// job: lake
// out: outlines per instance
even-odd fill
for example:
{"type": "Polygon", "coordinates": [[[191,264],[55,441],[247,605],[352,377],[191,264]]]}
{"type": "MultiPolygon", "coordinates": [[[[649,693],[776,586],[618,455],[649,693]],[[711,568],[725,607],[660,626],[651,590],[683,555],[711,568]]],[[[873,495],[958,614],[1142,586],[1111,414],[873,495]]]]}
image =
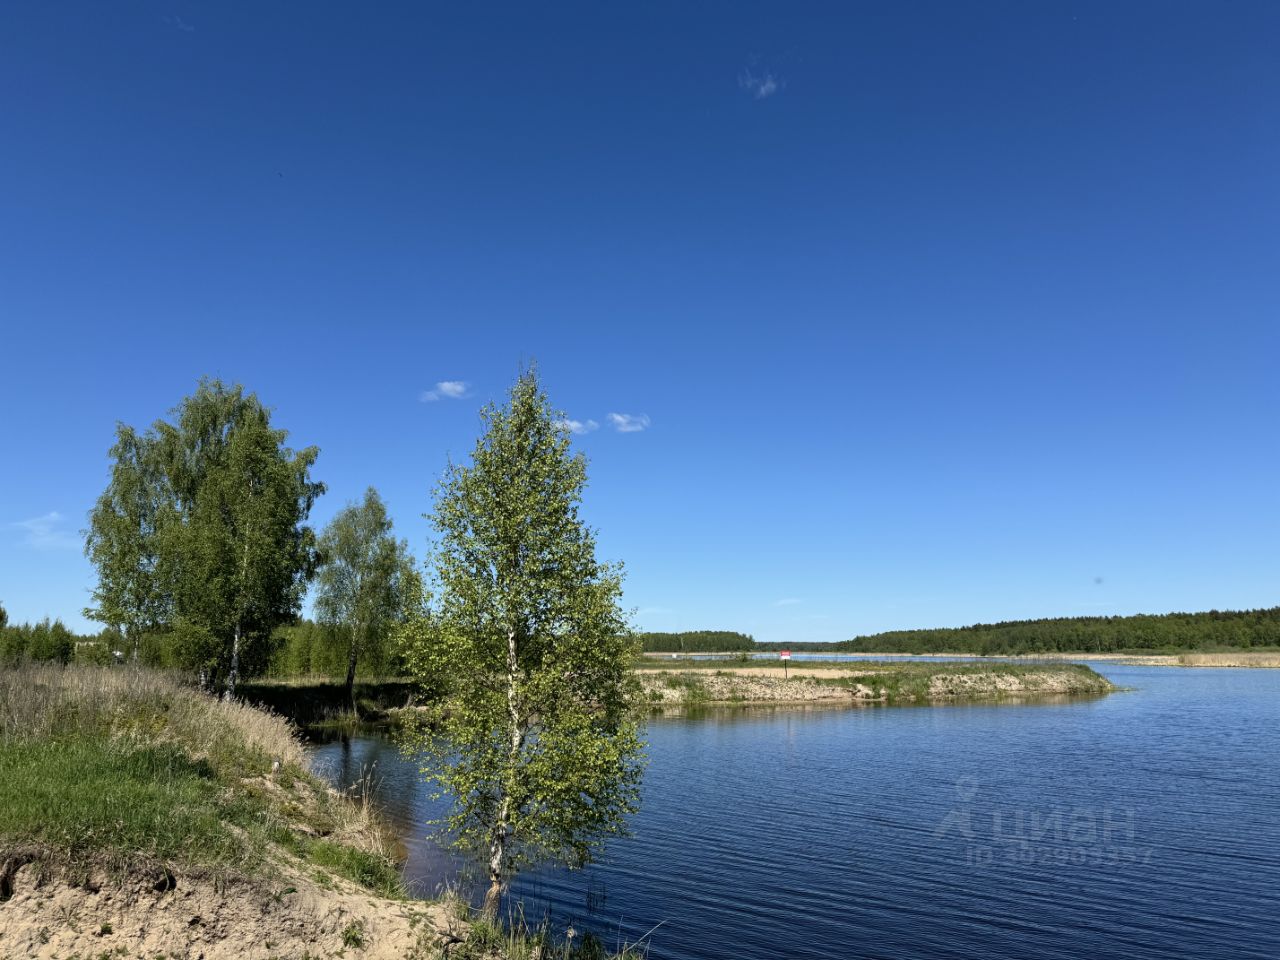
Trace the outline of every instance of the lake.
{"type": "MultiPolygon", "coordinates": [[[[1280,957],[1280,670],[1161,668],[1096,663],[1095,668],[1131,691],[1069,703],[799,710],[750,708],[651,719],[642,809],[633,820],[633,837],[613,842],[600,862],[583,871],[546,870],[518,878],[511,891],[527,916],[594,931],[611,947],[649,935],[650,957],[677,960],[805,958],[1063,958],[1280,957]]],[[[421,826],[439,810],[417,778],[415,765],[381,737],[359,737],[315,747],[316,770],[345,786],[374,764],[377,801],[406,838],[406,877],[421,894],[432,895],[444,882],[467,882],[465,865],[434,847],[421,826]]]]}

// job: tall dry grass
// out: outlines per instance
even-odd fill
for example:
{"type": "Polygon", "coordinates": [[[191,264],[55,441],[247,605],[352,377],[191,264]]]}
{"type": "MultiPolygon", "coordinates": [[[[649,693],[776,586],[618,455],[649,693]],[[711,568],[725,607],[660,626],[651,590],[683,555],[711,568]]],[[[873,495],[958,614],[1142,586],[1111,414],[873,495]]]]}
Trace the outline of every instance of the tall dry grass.
{"type": "Polygon", "coordinates": [[[1280,667],[1280,652],[1237,652],[1235,653],[1189,653],[1180,655],[1179,662],[1185,666],[1250,667],[1280,667]]]}
{"type": "Polygon", "coordinates": [[[194,758],[209,760],[215,767],[247,776],[269,772],[276,759],[286,768],[304,769],[306,762],[302,744],[292,726],[282,718],[238,702],[225,702],[181,682],[176,676],[142,668],[32,663],[0,671],[0,740],[49,739],[74,735],[128,737],[155,743],[175,742],[194,758]]]}

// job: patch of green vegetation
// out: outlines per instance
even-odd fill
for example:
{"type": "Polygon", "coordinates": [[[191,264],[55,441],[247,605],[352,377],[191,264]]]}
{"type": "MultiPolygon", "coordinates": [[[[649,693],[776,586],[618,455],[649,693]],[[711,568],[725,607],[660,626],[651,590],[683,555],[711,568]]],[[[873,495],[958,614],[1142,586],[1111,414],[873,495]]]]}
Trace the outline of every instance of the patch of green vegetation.
{"type": "Polygon", "coordinates": [[[224,790],[208,761],[196,761],[174,744],[145,745],[126,740],[104,741],[78,736],[64,740],[0,743],[0,834],[15,841],[53,846],[73,853],[101,850],[132,857],[138,855],[165,861],[181,859],[200,863],[246,866],[259,860],[255,847],[229,828],[232,824],[246,828],[252,825],[252,806],[224,790]]]}
{"type": "Polygon", "coordinates": [[[709,699],[708,692],[700,677],[686,675],[682,673],[674,672],[661,675],[662,683],[670,689],[680,691],[682,702],[687,705],[694,706],[707,703],[709,699]]]}
{"type": "Polygon", "coordinates": [[[304,846],[304,854],[310,861],[362,886],[387,897],[404,897],[404,889],[400,873],[394,862],[382,855],[327,840],[310,840],[304,846]]]}
{"type": "Polygon", "coordinates": [[[957,690],[964,690],[968,679],[990,679],[990,684],[979,684],[972,692],[977,699],[1002,696],[997,679],[1004,677],[1024,681],[1025,688],[1015,695],[1035,694],[1035,684],[1025,682],[1046,674],[1067,675],[1071,680],[1069,692],[1079,694],[1103,693],[1113,688],[1109,682],[1086,665],[1066,663],[1051,666],[992,663],[971,664],[903,663],[882,663],[878,664],[859,664],[856,673],[844,676],[814,678],[820,684],[853,688],[860,685],[871,688],[877,697],[890,704],[927,702],[937,698],[933,686],[939,682],[945,687],[948,681],[955,678],[957,690]]]}
{"type": "Polygon", "coordinates": [[[342,932],[341,937],[344,947],[355,949],[363,949],[365,945],[365,934],[363,924],[358,921],[347,925],[342,932]]]}

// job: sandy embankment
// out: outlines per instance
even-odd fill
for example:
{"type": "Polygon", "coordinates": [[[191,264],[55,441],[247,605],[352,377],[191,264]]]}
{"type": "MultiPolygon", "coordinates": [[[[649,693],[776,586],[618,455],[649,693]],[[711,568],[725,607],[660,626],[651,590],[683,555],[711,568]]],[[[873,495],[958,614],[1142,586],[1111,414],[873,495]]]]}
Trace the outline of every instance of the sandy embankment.
{"type": "Polygon", "coordinates": [[[785,680],[777,667],[729,667],[724,669],[648,670],[639,673],[646,696],[656,705],[781,703],[841,703],[946,702],[1058,695],[1081,695],[1105,693],[1116,688],[1094,672],[1068,668],[1020,669],[1016,674],[994,670],[920,670],[913,665],[910,669],[916,683],[906,690],[892,681],[899,678],[882,670],[814,668],[792,668],[785,680]]]}
{"type": "Polygon", "coordinates": [[[326,876],[321,883],[311,872],[285,865],[271,881],[225,878],[201,872],[125,871],[107,867],[70,876],[44,864],[38,851],[9,850],[0,855],[0,895],[9,895],[0,905],[0,957],[49,958],[120,956],[135,957],[199,957],[205,960],[265,960],[288,957],[333,958],[357,956],[369,960],[409,960],[434,956],[458,925],[445,905],[385,899],[343,880],[326,876]]]}

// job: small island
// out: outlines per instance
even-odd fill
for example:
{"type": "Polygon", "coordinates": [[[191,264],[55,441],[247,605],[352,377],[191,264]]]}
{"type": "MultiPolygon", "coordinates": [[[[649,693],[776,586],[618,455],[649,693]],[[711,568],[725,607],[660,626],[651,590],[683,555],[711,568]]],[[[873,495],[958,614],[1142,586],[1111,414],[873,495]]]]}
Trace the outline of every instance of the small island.
{"type": "Polygon", "coordinates": [[[659,661],[650,659],[638,669],[646,700],[655,707],[813,704],[862,706],[940,704],[964,702],[1022,701],[1048,697],[1086,697],[1103,695],[1117,689],[1111,682],[1084,664],[928,663],[810,662],[784,668],[778,661],[659,661]]]}

